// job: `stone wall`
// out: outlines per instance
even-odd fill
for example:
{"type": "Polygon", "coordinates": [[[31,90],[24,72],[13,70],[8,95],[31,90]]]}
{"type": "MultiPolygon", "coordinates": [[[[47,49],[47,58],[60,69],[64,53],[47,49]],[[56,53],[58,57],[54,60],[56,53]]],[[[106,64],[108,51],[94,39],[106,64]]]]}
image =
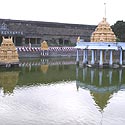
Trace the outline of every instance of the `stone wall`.
{"type": "Polygon", "coordinates": [[[24,38],[38,38],[42,41],[43,40],[45,40],[50,43],[50,42],[52,43],[57,42],[57,43],[62,41],[64,42],[68,42],[75,43],[78,36],[79,36],[86,41],[90,41],[90,37],[92,33],[95,29],[96,26],[92,25],[88,25],[72,24],[59,23],[49,22],[32,21],[16,20],[4,19],[0,19],[0,26],[3,23],[7,24],[8,29],[10,29],[12,31],[23,31],[24,35],[24,38]]]}

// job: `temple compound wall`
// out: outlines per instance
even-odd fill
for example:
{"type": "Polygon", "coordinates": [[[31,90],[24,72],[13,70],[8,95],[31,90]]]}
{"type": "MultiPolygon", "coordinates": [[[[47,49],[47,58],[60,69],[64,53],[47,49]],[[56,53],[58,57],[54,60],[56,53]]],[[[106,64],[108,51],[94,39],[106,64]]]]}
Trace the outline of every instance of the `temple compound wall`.
{"type": "Polygon", "coordinates": [[[78,36],[85,41],[90,41],[90,38],[93,31],[95,30],[96,26],[92,25],[88,25],[72,24],[59,23],[49,22],[32,21],[16,20],[4,19],[0,19],[0,44],[2,41],[2,36],[6,37],[11,36],[13,37],[14,44],[17,46],[28,46],[30,42],[31,44],[31,46],[34,47],[40,47],[41,42],[45,40],[48,44],[50,46],[71,46],[75,45],[76,41],[76,40],[78,37],[78,36]]]}

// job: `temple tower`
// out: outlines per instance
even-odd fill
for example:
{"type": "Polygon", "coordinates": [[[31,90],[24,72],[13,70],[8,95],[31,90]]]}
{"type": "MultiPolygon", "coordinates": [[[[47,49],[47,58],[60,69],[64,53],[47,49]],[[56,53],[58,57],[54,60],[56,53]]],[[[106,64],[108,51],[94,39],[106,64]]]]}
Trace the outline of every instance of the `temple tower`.
{"type": "Polygon", "coordinates": [[[103,18],[103,19],[98,25],[94,32],[92,34],[91,38],[91,42],[116,42],[116,37],[109,24],[106,20],[106,18],[103,18]]]}
{"type": "Polygon", "coordinates": [[[0,51],[0,63],[3,64],[15,64],[19,62],[18,54],[15,46],[13,42],[12,37],[10,38],[4,38],[3,36],[3,40],[1,44],[0,51]]]}

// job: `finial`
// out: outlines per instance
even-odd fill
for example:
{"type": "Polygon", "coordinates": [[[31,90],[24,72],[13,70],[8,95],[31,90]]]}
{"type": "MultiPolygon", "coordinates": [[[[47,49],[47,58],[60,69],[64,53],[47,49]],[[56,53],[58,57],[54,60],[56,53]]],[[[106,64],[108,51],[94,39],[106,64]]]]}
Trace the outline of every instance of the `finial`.
{"type": "Polygon", "coordinates": [[[104,17],[105,19],[106,17],[106,3],[104,3],[105,8],[104,17]]]}

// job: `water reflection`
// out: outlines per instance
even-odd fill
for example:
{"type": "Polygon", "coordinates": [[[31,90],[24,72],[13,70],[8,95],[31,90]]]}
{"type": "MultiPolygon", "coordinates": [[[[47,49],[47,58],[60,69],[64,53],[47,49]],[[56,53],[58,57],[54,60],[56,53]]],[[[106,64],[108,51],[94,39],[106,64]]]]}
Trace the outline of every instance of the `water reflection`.
{"type": "Polygon", "coordinates": [[[41,70],[43,73],[47,73],[47,71],[49,67],[48,65],[41,65],[41,70]]]}
{"type": "Polygon", "coordinates": [[[17,71],[13,71],[9,72],[3,71],[5,72],[0,72],[0,87],[4,88],[3,89],[3,93],[5,94],[9,94],[13,93],[13,91],[15,87],[18,82],[19,72],[17,71]]]}
{"type": "Polygon", "coordinates": [[[125,119],[124,113],[125,113],[124,107],[125,101],[125,91],[124,93],[125,86],[124,69],[95,69],[84,67],[76,67],[75,63],[75,59],[32,59],[22,59],[20,65],[19,69],[0,69],[0,89],[1,93],[5,94],[7,96],[0,96],[0,125],[12,125],[16,124],[21,125],[62,125],[66,124],[71,125],[84,125],[82,124],[91,125],[101,125],[99,124],[108,125],[113,125],[117,124],[124,125],[125,119]]]}
{"type": "Polygon", "coordinates": [[[48,84],[55,83],[59,81],[62,81],[75,80],[75,71],[74,66],[75,62],[74,59],[49,59],[45,58],[47,59],[32,59],[26,60],[28,59],[22,59],[20,62],[20,67],[17,69],[11,68],[7,69],[1,68],[0,71],[0,86],[3,90],[4,95],[5,94],[9,94],[13,93],[15,87],[18,86],[20,87],[33,85],[48,84]],[[71,69],[73,71],[72,74],[70,73],[71,69]]]}
{"type": "Polygon", "coordinates": [[[84,89],[88,89],[96,104],[100,111],[103,111],[105,107],[106,107],[109,102],[109,101],[113,94],[114,93],[118,92],[120,90],[124,90],[125,88],[125,77],[123,77],[125,74],[124,69],[105,69],[87,68],[88,67],[82,68],[76,67],[76,81],[77,89],[79,89],[79,87],[84,89]]]}

